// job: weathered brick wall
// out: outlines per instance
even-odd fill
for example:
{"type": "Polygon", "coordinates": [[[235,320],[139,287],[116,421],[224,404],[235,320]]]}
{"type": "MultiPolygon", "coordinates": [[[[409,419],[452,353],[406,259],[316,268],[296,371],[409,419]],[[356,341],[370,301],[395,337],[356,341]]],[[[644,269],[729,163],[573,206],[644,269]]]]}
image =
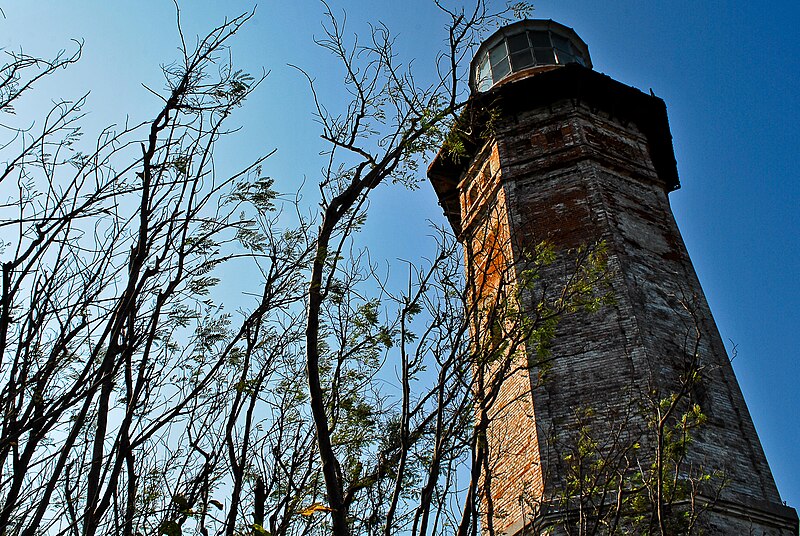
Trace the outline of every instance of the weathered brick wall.
{"type": "MultiPolygon", "coordinates": [[[[516,300],[516,278],[505,194],[502,188],[499,158],[496,145],[491,145],[475,159],[460,185],[463,220],[466,229],[465,262],[470,281],[473,312],[472,328],[476,361],[474,372],[476,379],[476,410],[479,415],[484,407],[489,421],[486,437],[489,448],[487,479],[481,481],[482,511],[492,513],[492,522],[504,530],[507,526],[506,520],[517,520],[523,516],[521,494],[540,498],[543,484],[539,463],[538,446],[525,343],[512,334],[518,327],[506,315],[507,307],[516,300]],[[485,402],[498,375],[503,378],[498,395],[485,402]],[[515,339],[509,345],[506,338],[515,339]]],[[[483,526],[491,521],[484,515],[483,526]]]]}
{"type": "MultiPolygon", "coordinates": [[[[738,506],[708,518],[708,533],[712,534],[791,534],[787,530],[767,529],[770,521],[746,519],[748,509],[761,512],[780,504],[779,495],[717,329],[673,218],[664,185],[653,167],[646,137],[631,124],[624,125],[595,110],[570,100],[505,118],[494,139],[475,159],[460,186],[465,244],[484,251],[478,270],[491,280],[508,264],[520,265],[523,254],[540,241],[547,239],[563,251],[603,240],[607,246],[611,285],[616,302],[597,313],[569,315],[561,322],[547,367],[525,371],[525,362],[504,386],[489,434],[492,474],[491,492],[496,528],[504,530],[520,525],[528,503],[561,495],[565,481],[563,454],[591,414],[592,431],[606,431],[599,448],[616,448],[635,441],[643,441],[642,452],[649,448],[644,408],[677,389],[687,361],[697,353],[703,378],[690,395],[699,403],[708,420],[697,433],[686,463],[695,470],[723,473],[728,482],[722,492],[722,500],[738,506]]],[[[570,255],[565,253],[545,276],[555,288],[569,269],[570,255]]]]}

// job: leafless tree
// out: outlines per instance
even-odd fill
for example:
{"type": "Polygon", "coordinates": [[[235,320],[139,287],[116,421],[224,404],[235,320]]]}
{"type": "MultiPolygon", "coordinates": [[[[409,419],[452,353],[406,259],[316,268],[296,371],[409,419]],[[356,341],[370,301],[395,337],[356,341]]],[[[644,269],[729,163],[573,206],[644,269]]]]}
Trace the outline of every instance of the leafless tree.
{"type": "MultiPolygon", "coordinates": [[[[37,82],[80,59],[81,45],[48,61],[18,53],[7,53],[0,88],[5,116],[2,171],[4,252],[0,323],[0,405],[4,415],[0,441],[0,532],[6,534],[175,533],[192,516],[200,532],[233,532],[240,523],[241,494],[254,451],[287,441],[308,442],[307,430],[292,421],[291,411],[299,402],[272,395],[257,399],[284,409],[279,425],[250,442],[260,418],[253,415],[254,404],[265,383],[286,380],[300,332],[303,273],[310,249],[303,222],[292,232],[278,227],[280,201],[261,171],[265,156],[227,176],[218,175],[214,161],[214,144],[229,132],[225,123],[262,80],[233,68],[227,44],[252,15],[246,14],[226,22],[192,44],[181,36],[183,56],[164,68],[165,90],[155,91],[162,103],[150,121],[106,128],[91,145],[83,142],[80,125],[87,98],[59,102],[33,127],[13,127],[13,109],[37,82]],[[220,267],[248,259],[262,271],[263,283],[252,307],[235,315],[225,311],[210,298],[220,267]],[[227,488],[225,504],[212,496],[223,481],[227,488]],[[213,515],[214,505],[227,509],[225,516],[213,515]]],[[[295,471],[289,476],[303,488],[310,477],[295,471]]],[[[290,502],[298,490],[288,488],[277,501],[290,502]]],[[[271,472],[286,478],[283,466],[272,465],[271,472]]]]}

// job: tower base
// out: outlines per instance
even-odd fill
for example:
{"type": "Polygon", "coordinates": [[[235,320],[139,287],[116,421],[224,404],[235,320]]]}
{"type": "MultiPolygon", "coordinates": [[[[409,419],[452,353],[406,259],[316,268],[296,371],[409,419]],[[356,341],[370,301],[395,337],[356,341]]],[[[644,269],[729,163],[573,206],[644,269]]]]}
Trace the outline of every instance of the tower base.
{"type": "MultiPolygon", "coordinates": [[[[736,501],[696,497],[694,501],[694,508],[704,510],[689,533],[709,536],[798,536],[798,516],[796,510],[785,505],[758,501],[743,497],[736,501]]],[[[506,536],[565,536],[584,533],[578,530],[582,510],[578,507],[565,508],[562,503],[544,503],[539,505],[539,511],[531,514],[524,522],[521,520],[509,526],[505,532],[506,536]]],[[[657,524],[650,529],[648,520],[643,520],[640,529],[656,535],[660,532],[657,524]]],[[[690,509],[692,505],[687,501],[672,507],[690,509]]],[[[585,526],[593,528],[597,525],[596,520],[584,520],[585,526]]],[[[592,534],[606,534],[601,526],[599,531],[591,531],[592,534]]],[[[618,534],[633,534],[628,530],[621,530],[618,534]]]]}

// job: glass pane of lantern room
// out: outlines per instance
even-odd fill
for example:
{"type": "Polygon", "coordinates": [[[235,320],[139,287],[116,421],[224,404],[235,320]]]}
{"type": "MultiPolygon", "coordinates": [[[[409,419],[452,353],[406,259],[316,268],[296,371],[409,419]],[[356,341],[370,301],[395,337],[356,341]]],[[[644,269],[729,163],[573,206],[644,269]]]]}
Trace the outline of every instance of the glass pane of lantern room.
{"type": "Polygon", "coordinates": [[[492,77],[494,82],[497,82],[509,73],[511,69],[510,68],[508,57],[504,57],[499,63],[492,65],[492,77]]]}
{"type": "Polygon", "coordinates": [[[507,56],[505,40],[490,50],[489,55],[492,72],[492,78],[494,82],[498,81],[510,72],[509,60],[507,56]]]}
{"type": "Polygon", "coordinates": [[[549,40],[548,32],[544,31],[530,31],[529,34],[533,47],[551,47],[550,38],[549,40]]]}
{"type": "Polygon", "coordinates": [[[486,91],[491,85],[491,72],[489,64],[488,55],[485,55],[480,62],[477,68],[476,77],[476,86],[479,91],[486,91]]]}
{"type": "Polygon", "coordinates": [[[517,71],[532,66],[534,62],[531,49],[527,49],[520,52],[512,53],[511,56],[512,70],[517,71]]]}
{"type": "Polygon", "coordinates": [[[547,64],[549,65],[556,64],[555,57],[552,48],[537,48],[535,51],[536,64],[547,64]]]}
{"type": "Polygon", "coordinates": [[[570,54],[561,50],[557,50],[557,60],[559,64],[564,64],[575,63],[575,57],[570,54]]]}
{"type": "Polygon", "coordinates": [[[504,59],[505,59],[507,55],[505,41],[503,41],[489,51],[489,56],[490,62],[493,67],[504,59]]]}
{"type": "Polygon", "coordinates": [[[553,41],[556,48],[566,52],[570,52],[570,43],[568,39],[560,35],[556,34],[552,34],[553,41]]]}
{"type": "Polygon", "coordinates": [[[508,46],[510,53],[518,52],[530,48],[528,42],[526,33],[520,33],[522,34],[513,35],[508,38],[508,46]]]}

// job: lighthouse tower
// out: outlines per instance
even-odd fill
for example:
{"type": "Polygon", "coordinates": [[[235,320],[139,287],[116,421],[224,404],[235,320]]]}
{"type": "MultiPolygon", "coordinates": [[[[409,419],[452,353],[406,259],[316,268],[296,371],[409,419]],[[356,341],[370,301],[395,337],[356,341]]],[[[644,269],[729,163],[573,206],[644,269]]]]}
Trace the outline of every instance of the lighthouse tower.
{"type": "MultiPolygon", "coordinates": [[[[797,535],[798,519],[795,510],[782,503],[730,362],[670,209],[668,194],[680,187],[664,101],[594,71],[587,46],[572,29],[550,20],[524,20],[500,29],[481,45],[471,65],[471,99],[463,115],[469,133],[458,156],[442,150],[427,172],[446,215],[466,250],[486,252],[476,261],[484,268],[479,288],[496,293],[498,266],[512,274],[505,279],[520,284],[532,256],[543,242],[554,248],[556,260],[541,265],[535,285],[547,289],[564,288],[574,267],[594,251],[604,264],[611,301],[597,311],[565,314],[559,320],[544,360],[532,340],[514,359],[485,431],[487,450],[481,500],[484,526],[506,534],[624,533],[653,534],[797,535]]],[[[532,318],[537,314],[535,301],[522,299],[519,306],[532,318]]]]}

